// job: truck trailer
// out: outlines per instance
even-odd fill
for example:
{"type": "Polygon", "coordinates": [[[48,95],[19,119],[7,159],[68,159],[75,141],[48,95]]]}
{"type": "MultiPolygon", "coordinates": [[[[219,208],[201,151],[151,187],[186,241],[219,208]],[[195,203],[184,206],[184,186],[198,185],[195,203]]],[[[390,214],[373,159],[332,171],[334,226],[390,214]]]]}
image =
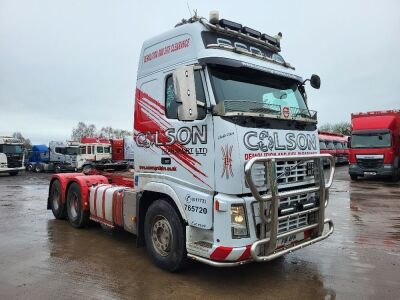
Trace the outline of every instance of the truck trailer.
{"type": "Polygon", "coordinates": [[[169,271],[178,271],[190,259],[218,267],[238,266],[250,262],[265,262],[323,240],[333,233],[333,222],[325,217],[329,188],[332,183],[335,165],[332,156],[320,153],[317,126],[317,113],[307,107],[305,85],[309,80],[313,88],[320,88],[320,80],[317,74],[306,80],[296,74],[293,66],[282,58],[279,39],[236,22],[222,19],[213,14],[209,21],[196,16],[181,22],[174,28],[144,42],[140,55],[134,105],[134,139],[135,167],[131,186],[111,184],[113,176],[87,175],[74,173],[53,175],[49,188],[48,207],[57,219],[67,218],[73,227],[82,228],[91,220],[113,228],[120,228],[137,236],[137,246],[145,245],[152,260],[159,267],[169,271]],[[325,157],[330,161],[330,168],[325,179],[322,161],[325,157]]]}
{"type": "Polygon", "coordinates": [[[25,169],[24,164],[24,159],[23,142],[16,138],[4,136],[0,136],[0,173],[7,173],[12,176],[16,175],[21,171],[25,169]]]}
{"type": "Polygon", "coordinates": [[[351,143],[349,159],[350,164],[349,169],[349,173],[353,181],[359,177],[368,176],[383,176],[394,181],[398,180],[400,175],[400,110],[387,110],[385,111],[374,111],[363,113],[356,113],[351,115],[352,125],[351,143]]]}

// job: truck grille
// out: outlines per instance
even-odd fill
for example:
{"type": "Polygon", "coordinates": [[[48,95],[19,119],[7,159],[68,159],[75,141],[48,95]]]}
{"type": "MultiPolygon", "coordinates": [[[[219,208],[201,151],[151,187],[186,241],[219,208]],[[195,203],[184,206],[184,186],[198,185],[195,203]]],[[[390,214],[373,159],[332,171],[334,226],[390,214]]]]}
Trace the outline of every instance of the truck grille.
{"type": "MultiPolygon", "coordinates": [[[[293,190],[315,185],[315,178],[318,178],[318,171],[315,171],[315,167],[312,161],[306,161],[299,164],[299,161],[277,161],[278,190],[281,191],[293,190]]],[[[314,211],[310,213],[278,221],[278,234],[279,234],[315,223],[317,217],[314,211]]],[[[318,202],[315,198],[315,193],[311,193],[309,194],[302,194],[280,199],[279,208],[281,210],[292,207],[294,212],[298,211],[298,207],[304,204],[312,202],[316,205],[313,207],[318,207],[318,202]]],[[[258,203],[255,203],[253,208],[254,213],[258,211],[258,203]]],[[[269,208],[269,204],[265,212],[268,216],[269,208]]]]}
{"type": "Polygon", "coordinates": [[[357,159],[357,162],[360,168],[365,169],[375,169],[379,168],[383,166],[383,159],[379,159],[357,159]]]}
{"type": "Polygon", "coordinates": [[[22,154],[21,156],[17,155],[8,155],[7,158],[7,164],[8,168],[14,168],[21,167],[23,165],[22,162],[22,154]]]}
{"type": "Polygon", "coordinates": [[[277,172],[279,188],[295,187],[296,186],[308,184],[314,182],[314,167],[312,161],[306,162],[299,164],[298,165],[299,161],[277,161],[277,172]]]}

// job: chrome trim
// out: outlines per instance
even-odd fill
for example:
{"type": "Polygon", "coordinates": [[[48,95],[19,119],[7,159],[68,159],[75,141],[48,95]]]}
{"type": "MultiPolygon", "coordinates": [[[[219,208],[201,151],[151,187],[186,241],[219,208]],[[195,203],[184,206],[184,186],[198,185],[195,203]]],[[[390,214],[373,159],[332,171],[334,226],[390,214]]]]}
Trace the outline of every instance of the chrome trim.
{"type": "MultiPolygon", "coordinates": [[[[325,219],[324,224],[329,223],[329,231],[325,234],[314,239],[303,242],[292,247],[290,247],[280,251],[272,252],[271,254],[264,256],[259,256],[257,253],[257,248],[262,245],[270,242],[270,238],[266,238],[258,241],[252,244],[251,249],[251,255],[254,261],[258,262],[269,261],[288,253],[303,248],[312,244],[323,240],[330,236],[334,231],[334,226],[333,222],[329,219],[325,219]]],[[[278,238],[283,237],[309,229],[314,228],[318,226],[318,224],[314,224],[309,226],[301,228],[279,235],[278,234],[278,238]]]]}

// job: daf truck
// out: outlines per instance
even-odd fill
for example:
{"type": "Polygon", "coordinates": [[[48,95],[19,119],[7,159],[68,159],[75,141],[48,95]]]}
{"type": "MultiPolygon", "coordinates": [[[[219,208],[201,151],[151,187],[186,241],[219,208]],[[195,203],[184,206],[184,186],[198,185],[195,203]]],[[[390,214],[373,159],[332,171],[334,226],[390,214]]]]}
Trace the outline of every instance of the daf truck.
{"type": "Polygon", "coordinates": [[[91,220],[113,228],[120,228],[137,236],[137,246],[146,246],[150,257],[157,266],[169,271],[178,271],[190,259],[218,267],[236,266],[250,262],[265,262],[323,240],[333,233],[333,222],[324,216],[335,166],[332,156],[320,153],[317,126],[317,113],[308,108],[305,86],[308,80],[313,88],[320,88],[320,80],[317,74],[306,80],[296,73],[294,67],[282,57],[279,39],[233,21],[221,19],[214,14],[209,20],[195,16],[181,22],[174,28],[144,42],[140,55],[134,103],[134,148],[135,160],[132,186],[109,184],[116,181],[110,176],[75,174],[57,174],[52,177],[49,188],[48,207],[57,219],[67,218],[73,227],[82,228],[91,220]],[[329,160],[330,168],[325,175],[322,162],[324,158],[329,160]]]}
{"type": "Polygon", "coordinates": [[[352,180],[356,180],[360,177],[369,176],[382,176],[390,179],[394,181],[398,180],[400,175],[400,110],[388,110],[384,111],[374,111],[363,113],[356,113],[351,115],[352,125],[351,140],[351,144],[349,156],[349,173],[352,180]]]}

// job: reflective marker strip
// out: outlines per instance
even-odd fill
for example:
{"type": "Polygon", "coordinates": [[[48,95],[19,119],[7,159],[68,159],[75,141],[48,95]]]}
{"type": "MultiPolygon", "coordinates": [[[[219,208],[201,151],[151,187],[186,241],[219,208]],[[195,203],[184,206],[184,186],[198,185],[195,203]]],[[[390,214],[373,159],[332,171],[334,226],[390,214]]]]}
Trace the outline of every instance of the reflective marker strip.
{"type": "Polygon", "coordinates": [[[224,261],[226,258],[231,252],[233,248],[231,247],[218,246],[212,253],[211,252],[210,258],[214,260],[220,261],[224,261]]]}

